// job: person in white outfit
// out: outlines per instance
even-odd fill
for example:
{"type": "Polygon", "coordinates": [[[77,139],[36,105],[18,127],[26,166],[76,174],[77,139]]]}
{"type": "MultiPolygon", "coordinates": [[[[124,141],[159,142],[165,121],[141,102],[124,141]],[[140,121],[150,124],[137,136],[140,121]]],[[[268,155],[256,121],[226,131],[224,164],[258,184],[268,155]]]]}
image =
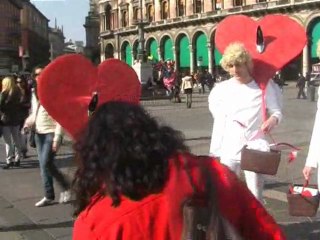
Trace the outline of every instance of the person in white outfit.
{"type": "MultiPolygon", "coordinates": [[[[264,134],[267,133],[280,122],[282,115],[281,111],[282,103],[278,88],[272,80],[266,85],[265,100],[266,108],[268,115],[267,121],[263,121],[263,112],[262,91],[252,76],[253,64],[250,54],[241,43],[232,43],[225,50],[221,63],[222,67],[233,77],[216,85],[210,93],[209,98],[209,109],[212,114],[214,121],[210,150],[210,154],[217,157],[220,157],[220,161],[227,166],[239,176],[240,170],[241,150],[254,133],[258,131],[264,134]]],[[[262,192],[264,184],[263,175],[248,171],[245,171],[245,177],[248,188],[258,200],[262,201],[262,192]]]]}
{"type": "MultiPolygon", "coordinates": [[[[319,112],[320,106],[320,99],[319,97],[317,104],[317,110],[311,139],[309,147],[309,150],[306,161],[305,166],[303,170],[303,174],[306,180],[309,181],[311,175],[314,169],[318,168],[318,187],[320,191],[320,166],[319,168],[320,160],[320,155],[319,146],[318,146],[320,142],[320,110],[319,112]]],[[[320,89],[319,87],[318,94],[319,95],[320,93],[320,89]]]]}
{"type": "Polygon", "coordinates": [[[191,108],[192,103],[192,99],[193,83],[192,77],[190,76],[186,73],[183,74],[181,89],[181,93],[182,91],[185,95],[186,93],[186,100],[187,108],[191,108]]]}

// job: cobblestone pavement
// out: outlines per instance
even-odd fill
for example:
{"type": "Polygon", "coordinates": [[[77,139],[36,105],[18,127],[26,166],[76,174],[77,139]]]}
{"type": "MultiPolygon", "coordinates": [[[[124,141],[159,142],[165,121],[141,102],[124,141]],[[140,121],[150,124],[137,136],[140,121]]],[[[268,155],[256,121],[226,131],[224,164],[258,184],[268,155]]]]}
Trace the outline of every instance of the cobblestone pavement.
{"type": "MultiPolygon", "coordinates": [[[[56,203],[50,206],[42,208],[34,208],[34,203],[42,198],[42,188],[37,160],[35,152],[32,148],[28,153],[29,157],[22,162],[21,167],[8,170],[0,170],[0,240],[7,240],[46,240],[57,239],[62,240],[71,239],[73,221],[71,204],[60,204],[56,203]]],[[[288,215],[286,193],[289,184],[303,181],[301,172],[307,152],[313,124],[316,107],[316,103],[308,100],[296,100],[297,91],[294,87],[294,82],[284,89],[284,120],[272,136],[279,142],[288,142],[302,148],[298,155],[298,159],[292,164],[288,165],[286,159],[287,152],[282,153],[283,158],[276,177],[268,177],[266,188],[264,192],[266,207],[285,231],[289,240],[307,240],[320,239],[320,212],[313,218],[292,217],[288,215]]],[[[195,154],[208,154],[212,123],[212,119],[208,110],[207,98],[209,94],[194,94],[192,109],[187,109],[185,103],[173,103],[166,99],[158,100],[148,100],[141,102],[151,114],[164,123],[171,125],[185,134],[187,143],[195,154]]],[[[65,174],[71,178],[75,169],[71,144],[67,139],[58,156],[57,164],[65,174]]],[[[1,139],[0,150],[1,162],[4,163],[4,145],[1,139]]],[[[58,196],[60,189],[56,187],[58,196]]]]}

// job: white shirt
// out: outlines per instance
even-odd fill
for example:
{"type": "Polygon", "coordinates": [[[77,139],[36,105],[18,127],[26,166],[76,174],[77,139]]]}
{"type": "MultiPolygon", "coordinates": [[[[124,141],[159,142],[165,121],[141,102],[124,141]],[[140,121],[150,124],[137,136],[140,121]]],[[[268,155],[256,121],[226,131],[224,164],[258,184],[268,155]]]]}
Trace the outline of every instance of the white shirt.
{"type": "MultiPolygon", "coordinates": [[[[319,97],[317,104],[317,111],[316,115],[313,129],[312,134],[311,140],[310,142],[308,155],[306,161],[306,166],[316,168],[318,167],[318,178],[320,183],[320,170],[319,166],[320,162],[320,153],[319,149],[320,139],[320,99],[319,97]]],[[[320,87],[318,90],[318,96],[320,93],[320,87]]]]}
{"type": "MultiPolygon", "coordinates": [[[[248,140],[252,135],[254,131],[260,129],[263,122],[262,107],[262,91],[254,80],[249,83],[244,84],[233,78],[229,79],[229,80],[219,83],[211,92],[209,96],[209,109],[213,116],[214,120],[211,143],[210,150],[210,155],[219,156],[223,159],[227,159],[240,160],[241,156],[241,150],[248,140]]],[[[282,117],[281,109],[282,107],[282,98],[279,87],[274,82],[270,80],[266,88],[266,106],[269,114],[277,118],[279,123],[282,117]]]]}

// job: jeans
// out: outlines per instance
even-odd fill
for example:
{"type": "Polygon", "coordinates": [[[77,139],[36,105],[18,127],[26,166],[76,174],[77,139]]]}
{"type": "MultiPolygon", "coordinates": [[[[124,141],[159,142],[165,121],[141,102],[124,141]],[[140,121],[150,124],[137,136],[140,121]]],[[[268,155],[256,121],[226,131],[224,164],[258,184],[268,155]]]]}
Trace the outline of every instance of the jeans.
{"type": "Polygon", "coordinates": [[[41,175],[44,187],[45,194],[45,198],[54,200],[55,196],[53,182],[53,177],[65,192],[67,190],[70,188],[70,184],[65,177],[57,168],[54,163],[55,158],[55,154],[52,150],[53,139],[54,137],[54,133],[41,134],[35,133],[35,139],[36,145],[39,161],[41,175]]]}
{"type": "Polygon", "coordinates": [[[21,160],[22,156],[22,152],[21,135],[19,128],[19,125],[15,126],[4,126],[2,127],[4,142],[5,140],[6,154],[6,161],[8,165],[13,159],[14,157],[16,162],[21,160]],[[17,150],[15,155],[14,145],[16,146],[17,150]],[[12,141],[13,139],[13,143],[12,141]]]}

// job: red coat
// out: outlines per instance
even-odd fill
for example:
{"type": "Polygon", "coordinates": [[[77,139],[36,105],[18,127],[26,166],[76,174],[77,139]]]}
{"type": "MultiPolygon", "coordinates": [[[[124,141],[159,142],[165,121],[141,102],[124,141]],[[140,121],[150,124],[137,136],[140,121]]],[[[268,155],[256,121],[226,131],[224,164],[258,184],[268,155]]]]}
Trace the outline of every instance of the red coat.
{"type": "MultiPolygon", "coordinates": [[[[184,165],[181,154],[176,156],[178,161],[171,160],[169,166],[169,179],[162,193],[151,195],[138,202],[129,200],[123,196],[120,207],[115,208],[111,206],[111,199],[107,196],[94,203],[82,212],[78,217],[74,225],[73,240],[166,240],[177,240],[181,239],[182,223],[181,204],[192,191],[186,172],[183,168],[184,165]]],[[[259,203],[240,180],[230,171],[225,167],[216,161],[206,161],[206,165],[211,169],[213,180],[216,184],[219,208],[223,217],[229,221],[239,232],[245,240],[284,240],[285,238],[281,230],[270,215],[266,211],[263,206],[259,203]]],[[[184,155],[188,160],[191,170],[192,177],[200,180],[198,164],[200,160],[196,157],[192,155],[184,155]]],[[[204,189],[203,185],[200,181],[198,184],[199,189],[204,189]]]]}

